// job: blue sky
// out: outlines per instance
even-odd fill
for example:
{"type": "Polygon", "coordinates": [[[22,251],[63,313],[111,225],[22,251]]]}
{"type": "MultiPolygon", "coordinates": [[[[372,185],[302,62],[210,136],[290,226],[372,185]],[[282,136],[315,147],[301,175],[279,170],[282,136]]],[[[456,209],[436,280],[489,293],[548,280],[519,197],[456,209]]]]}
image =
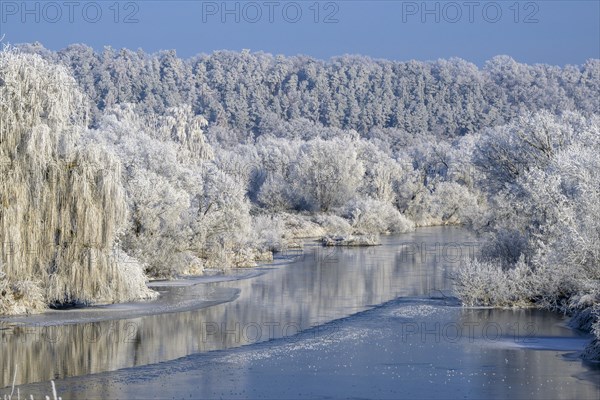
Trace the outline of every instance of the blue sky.
{"type": "Polygon", "coordinates": [[[600,0],[584,1],[394,1],[275,1],[88,1],[10,1],[0,0],[0,30],[5,42],[16,43],[39,41],[47,48],[56,50],[73,43],[85,43],[99,50],[108,45],[117,48],[143,49],[150,52],[166,49],[176,49],[178,54],[185,57],[221,49],[262,51],[288,55],[304,54],[323,59],[342,54],[362,54],[377,58],[431,60],[441,58],[460,57],[480,65],[494,55],[507,54],[524,63],[579,64],[590,58],[600,58],[600,0]]]}

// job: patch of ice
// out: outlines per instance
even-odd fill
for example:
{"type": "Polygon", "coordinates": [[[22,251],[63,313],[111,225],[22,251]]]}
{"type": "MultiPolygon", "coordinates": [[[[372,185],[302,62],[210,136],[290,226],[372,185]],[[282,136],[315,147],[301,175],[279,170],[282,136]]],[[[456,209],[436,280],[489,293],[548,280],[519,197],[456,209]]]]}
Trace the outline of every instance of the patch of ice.
{"type": "Polygon", "coordinates": [[[420,304],[418,305],[411,305],[403,306],[397,309],[391,310],[388,315],[397,318],[410,319],[414,319],[420,317],[425,317],[433,315],[442,311],[439,307],[429,305],[420,304]]]}
{"type": "Polygon", "coordinates": [[[255,348],[229,354],[219,360],[228,363],[239,364],[272,358],[283,357],[293,357],[295,353],[306,351],[326,351],[336,344],[344,342],[357,342],[368,339],[371,340],[375,337],[381,337],[384,330],[363,328],[352,328],[351,327],[338,330],[332,330],[330,333],[322,335],[315,333],[313,338],[313,331],[306,331],[294,336],[280,339],[281,345],[272,345],[268,347],[262,346],[255,348]]]}

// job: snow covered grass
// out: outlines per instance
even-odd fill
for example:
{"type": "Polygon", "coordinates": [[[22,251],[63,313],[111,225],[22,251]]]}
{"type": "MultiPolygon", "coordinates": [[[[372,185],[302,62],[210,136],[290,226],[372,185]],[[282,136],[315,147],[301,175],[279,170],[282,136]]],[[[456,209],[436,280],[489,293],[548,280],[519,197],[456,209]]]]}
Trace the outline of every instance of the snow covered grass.
{"type": "MultiPolygon", "coordinates": [[[[10,394],[4,394],[2,398],[4,400],[20,400],[21,396],[20,389],[17,387],[15,385],[17,370],[15,367],[15,371],[13,377],[13,381],[11,387],[10,394]]],[[[52,397],[48,396],[44,396],[46,400],[62,400],[62,398],[58,396],[55,383],[52,379],[51,381],[52,393],[52,397]]],[[[26,399],[30,400],[34,400],[33,394],[26,398],[26,399]]]]}

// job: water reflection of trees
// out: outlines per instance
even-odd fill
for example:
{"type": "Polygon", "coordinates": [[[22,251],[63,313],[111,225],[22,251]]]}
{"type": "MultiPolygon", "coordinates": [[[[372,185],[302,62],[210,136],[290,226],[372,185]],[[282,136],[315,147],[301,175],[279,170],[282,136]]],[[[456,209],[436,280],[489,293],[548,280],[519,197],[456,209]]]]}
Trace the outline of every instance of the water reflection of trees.
{"type": "MultiPolygon", "coordinates": [[[[291,265],[274,269],[266,274],[250,279],[209,284],[213,289],[229,288],[240,289],[239,297],[234,301],[199,310],[148,316],[132,319],[46,327],[29,327],[3,330],[1,349],[2,387],[11,383],[14,365],[18,365],[18,383],[42,381],[60,377],[73,376],[148,364],[178,358],[192,353],[231,348],[276,337],[292,335],[302,329],[351,314],[400,296],[428,296],[433,289],[449,288],[447,272],[449,265],[439,258],[408,251],[398,243],[413,240],[420,243],[452,242],[461,236],[461,230],[436,228],[398,237],[384,237],[384,246],[373,248],[340,248],[326,254],[318,247],[307,250],[306,255],[291,265]]],[[[192,290],[188,288],[172,288],[179,291],[192,290]]]]}

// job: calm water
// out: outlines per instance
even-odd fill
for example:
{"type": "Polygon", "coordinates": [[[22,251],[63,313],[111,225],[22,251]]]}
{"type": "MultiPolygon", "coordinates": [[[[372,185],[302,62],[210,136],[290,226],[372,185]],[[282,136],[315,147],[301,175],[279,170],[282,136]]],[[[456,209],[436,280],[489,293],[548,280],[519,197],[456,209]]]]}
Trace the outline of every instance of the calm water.
{"type": "MultiPolygon", "coordinates": [[[[474,238],[461,228],[426,228],[410,234],[382,237],[382,247],[326,249],[308,244],[303,255],[290,265],[281,262],[250,271],[234,271],[223,281],[204,279],[177,284],[155,283],[162,296],[157,302],[55,312],[35,317],[6,319],[2,323],[1,388],[12,382],[16,364],[18,385],[58,379],[64,398],[76,398],[93,392],[97,398],[109,395],[86,387],[86,381],[102,380],[118,382],[146,374],[160,381],[167,370],[182,373],[155,387],[144,382],[136,393],[141,398],[180,388],[168,396],[187,397],[186,382],[198,380],[193,371],[201,370],[206,387],[212,387],[213,392],[189,392],[204,397],[237,397],[228,388],[239,384],[238,380],[223,380],[216,376],[224,360],[210,357],[236,357],[244,362],[232,362],[246,377],[248,364],[258,367],[262,358],[256,354],[284,349],[292,343],[300,349],[311,340],[337,340],[342,355],[352,348],[365,347],[365,354],[373,354],[375,342],[352,343],[359,336],[342,333],[362,331],[372,324],[371,335],[389,334],[372,339],[386,344],[386,355],[402,353],[403,364],[422,380],[433,362],[420,359],[433,352],[447,366],[460,354],[474,352],[467,362],[477,371],[500,367],[507,371],[524,370],[537,382],[551,371],[554,377],[564,376],[574,380],[560,385],[577,387],[577,374],[585,377],[588,390],[582,395],[594,398],[599,391],[590,381],[600,377],[598,371],[561,355],[583,348],[587,338],[565,327],[565,320],[551,313],[537,311],[469,310],[460,308],[452,297],[450,275],[461,259],[472,255],[477,249],[474,238]],[[128,368],[114,373],[85,376],[128,368]],[[200,354],[214,350],[223,350],[216,353],[200,354]]],[[[288,385],[273,393],[253,393],[258,397],[282,397],[288,385]]],[[[292,365],[289,357],[271,360],[270,365],[292,365]]],[[[138,397],[124,390],[110,393],[110,397],[138,397]]],[[[380,363],[366,357],[360,365],[374,364],[371,374],[380,363]]],[[[350,395],[354,394],[328,388],[327,395],[350,395]]],[[[274,374],[263,387],[276,388],[274,374]]],[[[23,388],[36,392],[42,386],[30,385],[23,388]]],[[[377,373],[369,382],[380,382],[382,375],[377,373]]],[[[311,356],[305,351],[301,351],[296,359],[311,356]]],[[[565,395],[582,396],[580,392],[567,391],[565,395]]],[[[421,397],[429,392],[421,385],[421,397]]],[[[240,397],[247,397],[249,393],[239,390],[240,397]]],[[[390,389],[391,398],[400,393],[390,389]]],[[[288,397],[298,397],[299,393],[290,393],[288,397]]],[[[127,386],[136,387],[133,379],[127,386]]],[[[314,387],[329,386],[324,382],[314,387]]],[[[481,382],[483,375],[473,378],[481,382]]]]}

